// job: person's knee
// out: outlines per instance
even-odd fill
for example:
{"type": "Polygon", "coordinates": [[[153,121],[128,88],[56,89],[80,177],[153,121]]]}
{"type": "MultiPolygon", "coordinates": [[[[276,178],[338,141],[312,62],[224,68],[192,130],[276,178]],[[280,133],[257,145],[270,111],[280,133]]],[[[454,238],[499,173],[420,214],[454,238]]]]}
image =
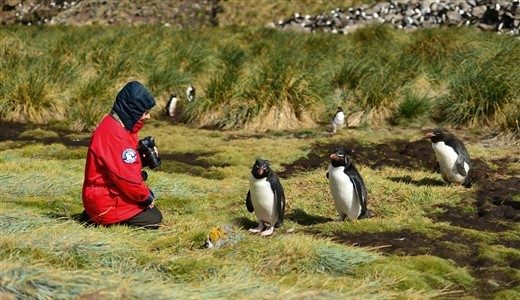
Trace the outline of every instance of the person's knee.
{"type": "Polygon", "coordinates": [[[156,224],[162,223],[163,219],[163,216],[160,210],[156,207],[152,208],[154,209],[154,220],[156,224]]]}

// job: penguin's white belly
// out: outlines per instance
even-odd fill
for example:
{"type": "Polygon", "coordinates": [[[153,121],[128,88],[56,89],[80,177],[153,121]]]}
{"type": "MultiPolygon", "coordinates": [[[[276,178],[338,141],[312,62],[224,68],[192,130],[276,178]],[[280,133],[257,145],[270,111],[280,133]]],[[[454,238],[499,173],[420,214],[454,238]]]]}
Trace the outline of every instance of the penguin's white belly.
{"type": "Polygon", "coordinates": [[[343,113],[337,113],[332,122],[334,129],[341,129],[343,126],[344,125],[345,117],[343,113]]]}
{"type": "MultiPolygon", "coordinates": [[[[458,156],[454,149],[448,146],[444,142],[440,141],[442,142],[432,143],[433,149],[436,155],[437,161],[438,161],[441,173],[445,176],[447,180],[453,183],[455,182],[462,183],[466,176],[462,176],[457,170],[456,163],[458,156]]],[[[469,169],[469,165],[464,161],[464,168],[468,175],[469,169]]]]}
{"type": "Polygon", "coordinates": [[[172,100],[169,107],[169,115],[173,117],[175,112],[176,104],[177,101],[176,100],[172,100]]]}
{"type": "Polygon", "coordinates": [[[358,218],[360,214],[362,208],[358,196],[355,192],[354,187],[350,179],[344,172],[344,167],[332,167],[332,165],[329,165],[329,184],[332,195],[336,209],[340,215],[347,215],[348,218],[352,220],[358,218]]]}
{"type": "Polygon", "coordinates": [[[278,214],[276,208],[276,203],[273,190],[272,192],[270,183],[265,179],[267,178],[257,179],[251,176],[250,181],[250,194],[255,214],[258,220],[263,222],[268,223],[272,226],[274,226],[278,220],[278,214]]]}

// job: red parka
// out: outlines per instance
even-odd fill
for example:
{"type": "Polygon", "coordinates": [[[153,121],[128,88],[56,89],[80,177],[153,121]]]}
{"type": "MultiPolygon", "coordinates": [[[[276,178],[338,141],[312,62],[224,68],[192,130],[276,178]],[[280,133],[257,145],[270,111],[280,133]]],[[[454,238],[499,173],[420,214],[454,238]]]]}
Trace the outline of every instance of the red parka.
{"type": "Polygon", "coordinates": [[[120,122],[108,114],[102,121],[92,135],[86,161],[85,176],[82,193],[83,205],[92,222],[108,225],[125,221],[143,211],[153,198],[153,194],[144,182],[141,173],[142,165],[137,149],[138,140],[137,133],[133,133],[125,129],[120,122]]]}

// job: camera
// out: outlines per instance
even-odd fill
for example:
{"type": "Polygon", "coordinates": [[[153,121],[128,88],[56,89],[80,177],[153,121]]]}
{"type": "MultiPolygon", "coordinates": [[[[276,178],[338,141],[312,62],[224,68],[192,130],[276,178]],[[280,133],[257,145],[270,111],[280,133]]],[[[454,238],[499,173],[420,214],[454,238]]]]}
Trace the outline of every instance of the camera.
{"type": "Polygon", "coordinates": [[[138,149],[137,149],[141,159],[143,167],[149,167],[151,170],[157,167],[161,164],[161,160],[155,151],[155,143],[153,137],[149,136],[138,141],[138,149]]]}

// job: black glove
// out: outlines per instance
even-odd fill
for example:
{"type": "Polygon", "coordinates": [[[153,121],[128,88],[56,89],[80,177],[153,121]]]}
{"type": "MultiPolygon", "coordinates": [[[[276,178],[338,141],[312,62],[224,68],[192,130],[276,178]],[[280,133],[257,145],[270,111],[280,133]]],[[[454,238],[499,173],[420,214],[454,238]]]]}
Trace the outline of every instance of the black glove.
{"type": "Polygon", "coordinates": [[[148,197],[143,203],[144,206],[147,207],[152,204],[155,198],[153,191],[149,189],[150,193],[150,195],[148,197]]]}

